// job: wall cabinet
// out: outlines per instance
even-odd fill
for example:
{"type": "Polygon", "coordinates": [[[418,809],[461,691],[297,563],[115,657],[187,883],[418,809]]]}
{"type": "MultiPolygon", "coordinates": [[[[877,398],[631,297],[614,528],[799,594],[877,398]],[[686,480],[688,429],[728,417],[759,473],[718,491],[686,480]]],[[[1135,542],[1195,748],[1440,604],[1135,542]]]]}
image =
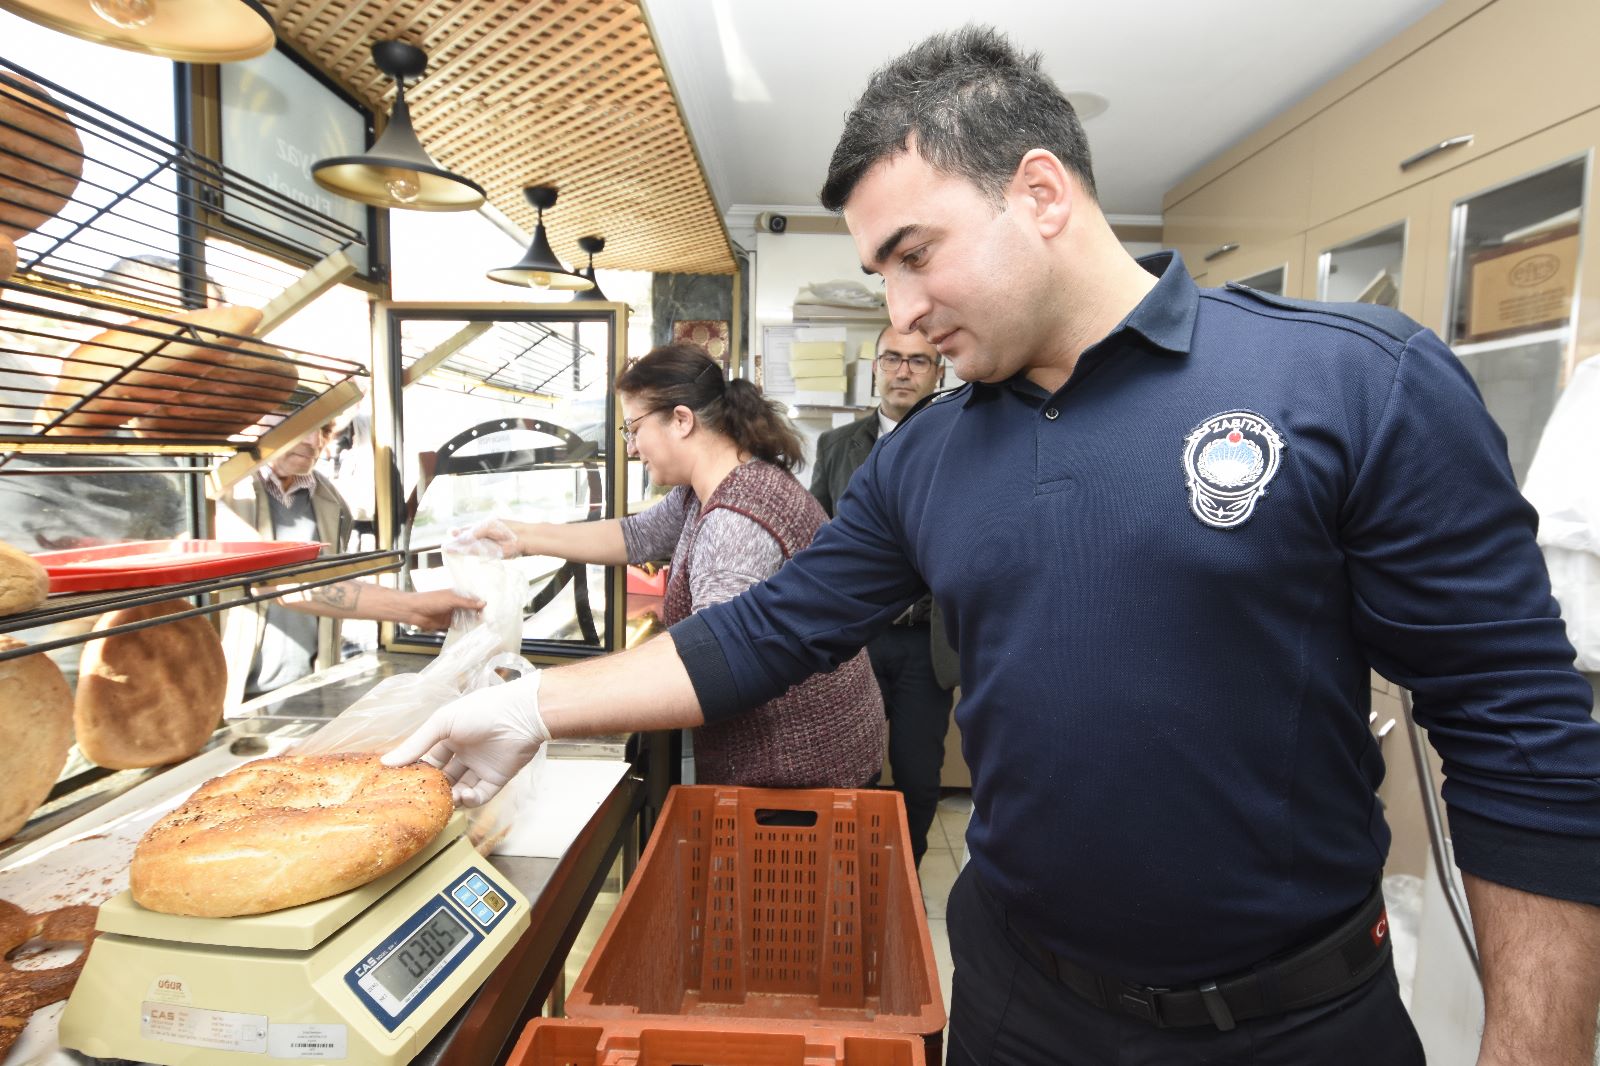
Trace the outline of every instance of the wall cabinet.
{"type": "Polygon", "coordinates": [[[1600,37],[1600,5],[1591,0],[1502,0],[1487,6],[1323,111],[1306,124],[1313,150],[1309,210],[1312,221],[1327,220],[1492,152],[1520,138],[1600,104],[1600,81],[1593,69],[1593,42],[1600,37]]]}
{"type": "MultiPolygon", "coordinates": [[[[1296,129],[1231,170],[1224,181],[1210,183],[1176,205],[1164,218],[1164,242],[1180,251],[1194,276],[1206,275],[1206,284],[1219,284],[1257,271],[1237,269],[1238,262],[1262,263],[1261,251],[1305,231],[1309,221],[1307,212],[1311,159],[1309,129],[1296,129]]],[[[1268,260],[1276,251],[1266,253],[1268,260]]]]}
{"type": "Polygon", "coordinates": [[[1321,300],[1371,302],[1393,307],[1420,321],[1423,317],[1423,296],[1427,254],[1432,245],[1428,189],[1420,188],[1403,191],[1312,229],[1306,234],[1302,296],[1321,300]]]}
{"type": "Polygon", "coordinates": [[[1212,263],[1203,285],[1220,286],[1230,282],[1242,284],[1276,295],[1294,296],[1303,289],[1302,276],[1305,238],[1303,234],[1296,234],[1285,238],[1242,248],[1212,263]]]}

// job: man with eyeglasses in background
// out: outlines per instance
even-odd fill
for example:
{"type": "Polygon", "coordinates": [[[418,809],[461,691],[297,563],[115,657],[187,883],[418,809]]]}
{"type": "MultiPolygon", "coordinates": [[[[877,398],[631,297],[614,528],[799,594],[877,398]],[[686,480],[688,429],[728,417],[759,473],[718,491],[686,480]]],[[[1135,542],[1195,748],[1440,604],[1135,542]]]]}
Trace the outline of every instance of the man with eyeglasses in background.
{"type": "MultiPolygon", "coordinates": [[[[944,746],[952,704],[951,691],[959,680],[957,659],[930,594],[903,611],[890,628],[868,642],[868,654],[882,694],[890,731],[888,757],[894,788],[902,794],[906,807],[914,861],[920,865],[939,800],[944,746]]],[[[873,373],[880,406],[865,417],[820,435],[811,491],[832,519],[838,499],[879,438],[888,436],[917,404],[936,390],[944,369],[937,349],[919,333],[901,333],[886,325],[877,338],[873,373]]]]}
{"type": "MultiPolygon", "coordinates": [[[[410,591],[388,587],[373,580],[352,578],[228,612],[223,631],[224,650],[229,666],[228,706],[277,690],[341,661],[342,648],[340,621],[352,619],[400,622],[435,632],[449,628],[455,610],[481,611],[483,602],[450,590],[410,591]]],[[[336,427],[331,421],[277,452],[216,509],[218,535],[226,540],[322,541],[332,553],[346,552],[354,525],[351,508],[331,479],[316,467],[336,427]]]]}

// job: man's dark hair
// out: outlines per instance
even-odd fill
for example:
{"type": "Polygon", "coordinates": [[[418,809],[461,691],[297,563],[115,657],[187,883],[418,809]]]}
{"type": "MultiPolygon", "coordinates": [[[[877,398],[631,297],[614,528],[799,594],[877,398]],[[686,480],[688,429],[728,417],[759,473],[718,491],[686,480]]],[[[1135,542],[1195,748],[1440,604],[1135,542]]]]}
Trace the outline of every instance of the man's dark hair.
{"type": "Polygon", "coordinates": [[[840,211],[864,174],[874,165],[910,149],[912,139],[920,156],[937,170],[966,178],[998,203],[1024,154],[1035,148],[1048,149],[1079,178],[1091,197],[1096,195],[1088,144],[1074,109],[1059,88],[1042,72],[1040,54],[1019,52],[994,28],[969,25],[955,32],[933,35],[876,71],[846,119],[845,128],[834,151],[819,200],[828,210],[840,211]]]}

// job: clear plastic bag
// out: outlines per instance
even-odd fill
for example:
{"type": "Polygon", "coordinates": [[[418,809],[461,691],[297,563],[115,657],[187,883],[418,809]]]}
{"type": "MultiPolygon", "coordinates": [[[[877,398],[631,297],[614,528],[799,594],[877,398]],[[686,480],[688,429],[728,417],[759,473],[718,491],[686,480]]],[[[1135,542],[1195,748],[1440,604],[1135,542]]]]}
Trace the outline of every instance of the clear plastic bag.
{"type": "MultiPolygon", "coordinates": [[[[511,560],[473,559],[474,584],[469,588],[457,583],[458,590],[484,600],[482,617],[458,611],[438,656],[417,672],[386,677],[323,728],[293,748],[289,754],[302,755],[354,752],[386,753],[424,724],[433,712],[469,692],[514,680],[535,667],[520,655],[521,604],[526,600],[527,582],[511,560]],[[515,615],[515,629],[505,623],[508,614],[515,615]]],[[[530,792],[527,770],[513,778],[489,803],[468,811],[469,835],[485,854],[522,808],[530,792]]],[[[447,567],[454,556],[445,553],[447,567]]]]}

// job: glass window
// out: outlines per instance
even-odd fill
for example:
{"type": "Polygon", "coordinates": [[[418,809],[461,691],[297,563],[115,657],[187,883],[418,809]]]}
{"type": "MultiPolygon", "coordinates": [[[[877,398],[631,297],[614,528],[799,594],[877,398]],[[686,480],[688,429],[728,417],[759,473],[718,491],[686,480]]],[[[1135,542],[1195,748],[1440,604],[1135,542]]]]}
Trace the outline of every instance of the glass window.
{"type": "Polygon", "coordinates": [[[1238,279],[1237,283],[1272,295],[1284,295],[1286,280],[1286,269],[1281,266],[1244,278],[1238,279]]]}
{"type": "Polygon", "coordinates": [[[1402,222],[1326,250],[1320,255],[1318,298],[1324,301],[1369,303],[1398,309],[1406,230],[1402,222]]]}
{"type": "Polygon", "coordinates": [[[1587,162],[1581,157],[1458,201],[1452,215],[1452,266],[1446,337],[1475,379],[1491,413],[1505,433],[1512,465],[1520,482],[1525,475],[1540,436],[1554,406],[1572,338],[1587,162]]]}

